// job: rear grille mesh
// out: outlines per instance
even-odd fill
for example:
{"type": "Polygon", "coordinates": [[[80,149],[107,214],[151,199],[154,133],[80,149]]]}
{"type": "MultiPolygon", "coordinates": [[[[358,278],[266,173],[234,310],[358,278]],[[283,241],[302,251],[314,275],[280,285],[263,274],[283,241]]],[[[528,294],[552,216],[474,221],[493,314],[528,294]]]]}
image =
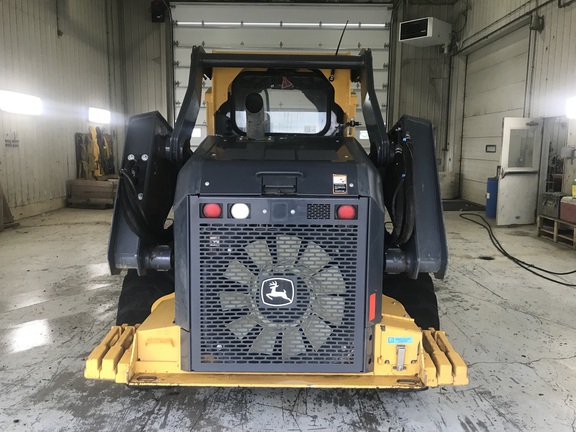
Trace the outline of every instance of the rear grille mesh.
{"type": "Polygon", "coordinates": [[[223,365],[222,370],[233,370],[235,365],[283,364],[304,365],[352,365],[355,360],[355,321],[357,306],[356,291],[358,267],[358,225],[305,225],[201,223],[199,227],[199,290],[192,294],[199,305],[199,345],[201,362],[223,365]]]}
{"type": "Polygon", "coordinates": [[[307,219],[312,220],[326,220],[331,219],[330,204],[307,204],[307,219]]]}

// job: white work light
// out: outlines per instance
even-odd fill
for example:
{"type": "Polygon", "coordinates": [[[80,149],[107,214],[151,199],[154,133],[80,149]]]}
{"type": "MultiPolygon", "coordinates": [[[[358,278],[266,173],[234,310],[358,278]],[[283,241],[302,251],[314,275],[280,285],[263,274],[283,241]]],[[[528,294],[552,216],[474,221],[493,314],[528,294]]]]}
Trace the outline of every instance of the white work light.
{"type": "Polygon", "coordinates": [[[230,211],[231,216],[236,219],[246,219],[249,217],[250,213],[250,209],[248,205],[243,203],[236,203],[231,206],[230,211]]]}
{"type": "Polygon", "coordinates": [[[111,115],[110,111],[107,110],[90,107],[88,113],[89,121],[94,123],[109,124],[111,119],[111,115]]]}
{"type": "Polygon", "coordinates": [[[25,94],[9,91],[0,90],[0,109],[4,111],[19,114],[36,115],[40,115],[43,111],[41,98],[25,94]]]}
{"type": "Polygon", "coordinates": [[[576,119],[576,97],[570,97],[566,102],[566,117],[570,119],[576,119]]]}

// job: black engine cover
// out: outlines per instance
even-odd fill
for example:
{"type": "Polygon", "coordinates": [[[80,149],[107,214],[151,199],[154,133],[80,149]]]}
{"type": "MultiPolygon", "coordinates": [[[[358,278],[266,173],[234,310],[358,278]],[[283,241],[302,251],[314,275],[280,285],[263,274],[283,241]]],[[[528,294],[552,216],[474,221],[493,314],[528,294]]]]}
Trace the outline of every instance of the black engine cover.
{"type": "Polygon", "coordinates": [[[380,317],[383,260],[384,216],[379,175],[355,139],[314,137],[264,140],[260,142],[211,136],[200,147],[180,172],[175,209],[175,225],[176,323],[182,327],[182,366],[183,370],[229,372],[361,372],[373,370],[373,327],[380,317]],[[248,219],[233,219],[230,208],[235,203],[246,204],[250,210],[248,219]],[[337,210],[340,205],[352,205],[356,211],[355,219],[338,219],[337,210]],[[221,205],[222,215],[216,218],[204,217],[202,208],[206,204],[221,205]]]}

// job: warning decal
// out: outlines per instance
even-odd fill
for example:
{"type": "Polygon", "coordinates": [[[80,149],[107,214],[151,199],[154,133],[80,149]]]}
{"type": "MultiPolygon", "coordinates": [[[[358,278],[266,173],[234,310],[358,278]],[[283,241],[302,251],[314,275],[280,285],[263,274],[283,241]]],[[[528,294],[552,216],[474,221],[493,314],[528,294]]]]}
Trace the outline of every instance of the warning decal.
{"type": "Polygon", "coordinates": [[[336,194],[347,194],[347,175],[337,174],[333,174],[333,193],[336,194]]]}

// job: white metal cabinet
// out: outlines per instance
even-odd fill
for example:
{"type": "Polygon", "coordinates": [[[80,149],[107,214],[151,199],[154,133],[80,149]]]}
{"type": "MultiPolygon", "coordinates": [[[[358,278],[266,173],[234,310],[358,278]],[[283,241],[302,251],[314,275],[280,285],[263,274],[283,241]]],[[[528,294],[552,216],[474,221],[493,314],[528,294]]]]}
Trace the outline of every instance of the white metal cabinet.
{"type": "Polygon", "coordinates": [[[503,122],[502,156],[498,176],[498,191],[496,225],[531,224],[535,223],[538,192],[539,173],[542,138],[542,131],[543,119],[537,118],[510,118],[506,117],[503,122]]]}

